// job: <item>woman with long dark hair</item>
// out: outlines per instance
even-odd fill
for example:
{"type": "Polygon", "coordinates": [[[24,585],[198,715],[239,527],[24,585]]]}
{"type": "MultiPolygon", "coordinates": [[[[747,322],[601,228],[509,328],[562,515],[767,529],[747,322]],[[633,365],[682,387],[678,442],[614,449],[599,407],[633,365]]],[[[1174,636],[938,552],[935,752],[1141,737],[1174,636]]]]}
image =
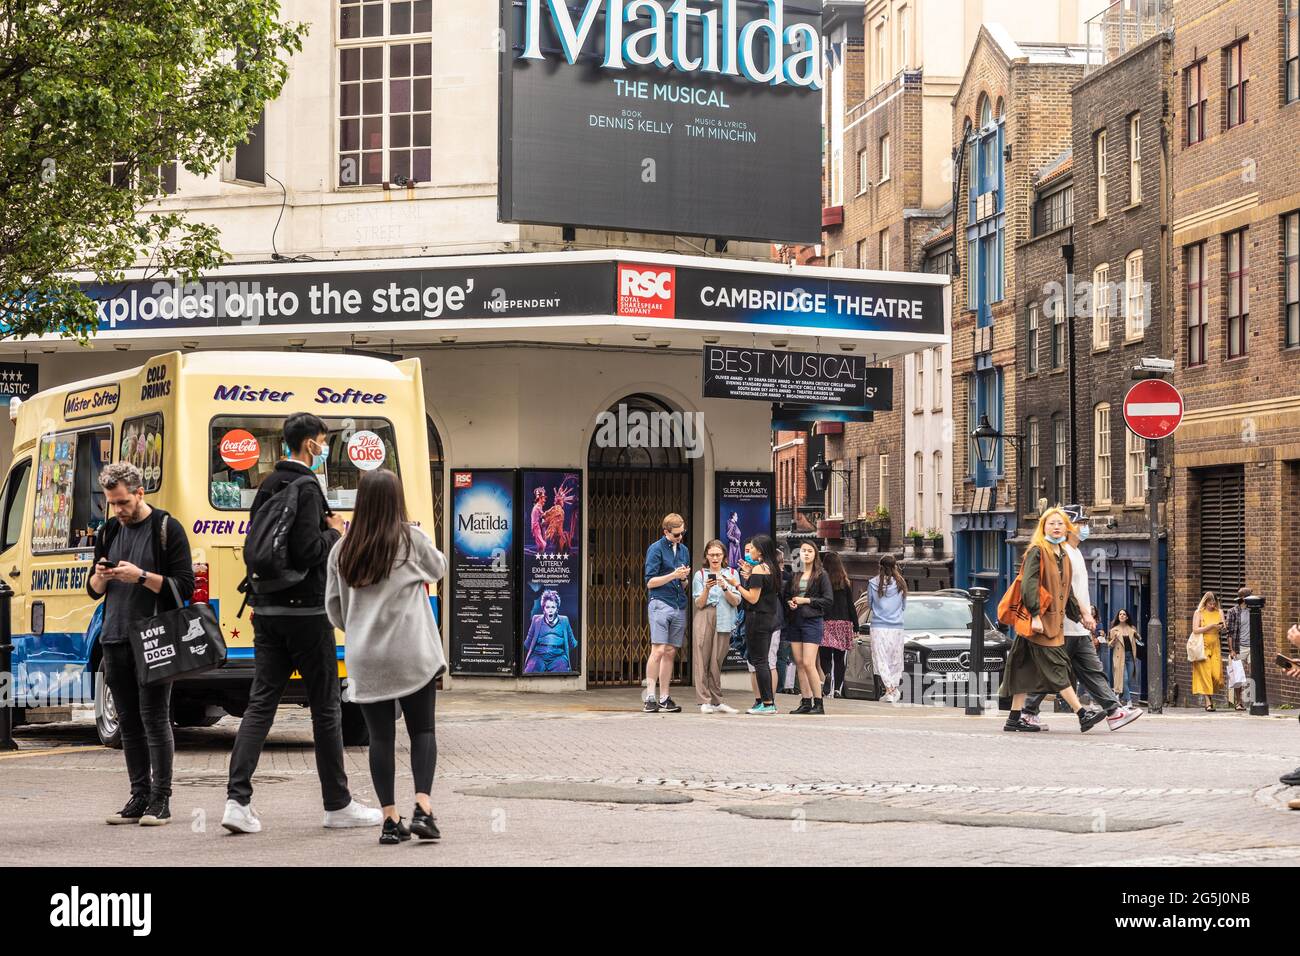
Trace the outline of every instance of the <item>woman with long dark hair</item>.
{"type": "Polygon", "coordinates": [[[885,702],[897,702],[901,700],[901,683],[904,667],[904,647],[906,640],[903,618],[907,600],[908,589],[892,554],[883,554],[879,564],[879,574],[868,581],[867,594],[870,606],[871,644],[874,671],[884,686],[884,694],[880,699],[885,702]]]}
{"type": "Polygon", "coordinates": [[[380,469],[365,473],[359,481],[351,528],[329,554],[326,602],[330,621],[345,632],[349,698],[360,705],[370,734],[369,761],[372,780],[385,817],[380,844],[396,844],[410,839],[412,832],[424,840],[441,837],[431,811],[430,794],[436,764],[435,679],[447,669],[438,629],[427,595],[427,585],[444,577],[446,560],[423,530],[409,523],[400,479],[393,472],[380,469]],[[416,801],[409,828],[397,812],[394,795],[396,712],[400,706],[409,736],[416,801]]]}
{"type": "Polygon", "coordinates": [[[1140,637],[1126,609],[1120,608],[1110,626],[1109,641],[1112,657],[1113,689],[1126,707],[1140,698],[1139,676],[1139,657],[1140,637]]]}
{"type": "Polygon", "coordinates": [[[822,556],[823,566],[831,585],[832,603],[825,616],[823,638],[819,653],[819,662],[826,677],[823,690],[825,696],[832,697],[842,696],[846,654],[852,647],[856,632],[857,618],[852,591],[852,583],[837,552],[827,551],[822,556]]]}
{"type": "Polygon", "coordinates": [[[824,615],[830,608],[833,598],[829,577],[823,569],[819,553],[815,545],[806,541],[800,545],[801,572],[792,578],[785,597],[790,612],[782,629],[782,636],[790,642],[795,661],[802,698],[800,705],[790,712],[797,714],[824,714],[822,678],[818,670],[818,654],[824,635],[824,615]]]}
{"type": "Polygon", "coordinates": [[[746,623],[746,650],[747,662],[756,682],[758,698],[747,713],[753,715],[772,715],[778,713],[774,704],[771,671],[774,634],[780,613],[781,589],[780,568],[773,539],[766,535],[756,535],[747,542],[739,570],[743,585],[740,589],[741,596],[750,607],[746,623]]]}

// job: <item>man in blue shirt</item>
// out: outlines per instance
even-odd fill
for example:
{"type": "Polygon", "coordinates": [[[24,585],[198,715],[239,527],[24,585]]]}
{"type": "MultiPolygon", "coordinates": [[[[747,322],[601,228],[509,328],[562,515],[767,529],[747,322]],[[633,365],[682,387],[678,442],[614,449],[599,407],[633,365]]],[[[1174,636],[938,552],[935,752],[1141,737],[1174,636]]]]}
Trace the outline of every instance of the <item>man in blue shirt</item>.
{"type": "Polygon", "coordinates": [[[650,545],[646,555],[644,578],[648,593],[648,613],[651,649],[646,668],[646,691],[644,713],[666,712],[675,713],[682,710],[668,695],[675,654],[684,645],[687,597],[685,583],[690,575],[690,558],[685,540],[685,522],[680,514],[670,513],[664,517],[662,524],[663,536],[650,545]]]}

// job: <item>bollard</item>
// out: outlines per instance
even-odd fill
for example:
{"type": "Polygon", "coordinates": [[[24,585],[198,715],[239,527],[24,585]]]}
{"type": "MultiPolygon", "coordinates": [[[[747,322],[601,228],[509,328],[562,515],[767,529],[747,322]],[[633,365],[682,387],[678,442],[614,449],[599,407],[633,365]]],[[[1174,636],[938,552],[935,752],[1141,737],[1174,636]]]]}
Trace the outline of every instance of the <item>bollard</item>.
{"type": "Polygon", "coordinates": [[[983,678],[984,672],[984,614],[985,603],[989,595],[989,589],[974,586],[970,591],[972,603],[972,613],[970,651],[970,670],[973,680],[967,680],[967,704],[965,710],[966,715],[982,715],[984,698],[983,678]],[[975,689],[974,701],[972,704],[971,691],[972,684],[975,689]]]}
{"type": "Polygon", "coordinates": [[[0,580],[0,683],[0,747],[0,751],[9,751],[18,749],[12,735],[14,718],[17,705],[17,687],[12,672],[12,659],[11,604],[14,591],[6,582],[0,580]]]}
{"type": "Polygon", "coordinates": [[[1269,716],[1266,682],[1266,673],[1263,631],[1262,612],[1265,602],[1263,597],[1252,595],[1244,598],[1249,613],[1250,631],[1251,677],[1254,683],[1254,700],[1248,712],[1253,716],[1269,716]]]}

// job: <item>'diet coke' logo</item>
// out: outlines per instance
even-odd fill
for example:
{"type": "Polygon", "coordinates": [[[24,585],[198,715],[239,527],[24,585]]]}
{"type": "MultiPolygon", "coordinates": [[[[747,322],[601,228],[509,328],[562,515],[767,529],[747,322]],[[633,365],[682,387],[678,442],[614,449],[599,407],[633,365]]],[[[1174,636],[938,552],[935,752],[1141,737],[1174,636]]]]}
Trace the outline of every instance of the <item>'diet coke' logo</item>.
{"type": "Polygon", "coordinates": [[[675,269],[671,267],[635,266],[620,264],[618,278],[619,283],[618,314],[622,316],[657,318],[675,318],[675,269]]]}
{"type": "Polygon", "coordinates": [[[377,434],[371,431],[362,430],[355,433],[349,440],[347,446],[348,457],[353,466],[360,470],[368,471],[376,469],[384,463],[386,456],[385,448],[382,441],[377,434]]]}
{"type": "Polygon", "coordinates": [[[260,453],[260,446],[255,436],[245,430],[235,428],[221,437],[219,444],[219,452],[223,462],[232,469],[238,471],[247,470],[257,463],[260,453]]]}

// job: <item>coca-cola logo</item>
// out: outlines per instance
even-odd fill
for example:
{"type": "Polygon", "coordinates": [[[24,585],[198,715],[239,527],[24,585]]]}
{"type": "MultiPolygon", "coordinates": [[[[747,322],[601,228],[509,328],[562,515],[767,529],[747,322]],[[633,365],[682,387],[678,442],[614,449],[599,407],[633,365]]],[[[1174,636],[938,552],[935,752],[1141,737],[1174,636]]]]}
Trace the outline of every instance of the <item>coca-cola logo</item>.
{"type": "Polygon", "coordinates": [[[386,456],[385,448],[381,439],[374,432],[362,430],[355,433],[349,440],[347,446],[347,451],[349,459],[354,466],[360,470],[370,471],[378,468],[384,463],[386,456]]]}
{"type": "Polygon", "coordinates": [[[249,469],[259,460],[260,446],[257,438],[246,430],[235,429],[226,433],[219,441],[219,453],[224,463],[233,470],[241,471],[249,469]]]}

